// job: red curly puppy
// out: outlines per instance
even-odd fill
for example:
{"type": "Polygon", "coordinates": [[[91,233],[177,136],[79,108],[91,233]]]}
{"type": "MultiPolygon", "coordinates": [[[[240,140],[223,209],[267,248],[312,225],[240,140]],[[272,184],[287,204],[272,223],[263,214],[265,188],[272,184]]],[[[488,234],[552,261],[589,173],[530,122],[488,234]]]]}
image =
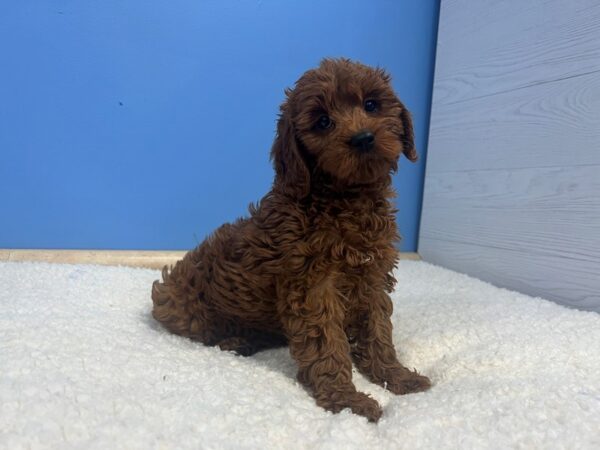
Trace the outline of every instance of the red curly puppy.
{"type": "Polygon", "coordinates": [[[286,94],[271,155],[276,173],[271,191],[256,205],[250,206],[250,217],[222,226],[169,271],[165,266],[162,282],[156,281],[152,288],[153,316],[171,332],[246,355],[271,347],[289,344],[291,354],[298,365],[298,380],[311,390],[318,405],[336,413],[347,407],[375,422],[383,412],[375,400],[356,389],[352,381],[352,361],[367,378],[397,394],[421,391],[431,386],[427,378],[407,369],[398,361],[392,340],[392,304],[389,295],[395,283],[392,273],[398,257],[398,240],[391,178],[402,152],[411,162],[416,160],[410,114],[393,92],[388,75],[383,71],[344,59],[325,59],[317,69],[306,72],[286,94]]]}

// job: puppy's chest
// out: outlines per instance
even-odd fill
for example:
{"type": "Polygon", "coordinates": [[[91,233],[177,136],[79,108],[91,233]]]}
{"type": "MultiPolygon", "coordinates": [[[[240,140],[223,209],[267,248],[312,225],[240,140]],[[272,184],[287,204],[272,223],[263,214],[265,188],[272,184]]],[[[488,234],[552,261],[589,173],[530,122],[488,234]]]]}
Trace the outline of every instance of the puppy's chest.
{"type": "Polygon", "coordinates": [[[337,265],[343,270],[364,269],[377,266],[381,263],[395,258],[395,242],[398,238],[396,226],[393,214],[379,210],[366,208],[344,209],[334,205],[314,218],[313,249],[337,265]]]}

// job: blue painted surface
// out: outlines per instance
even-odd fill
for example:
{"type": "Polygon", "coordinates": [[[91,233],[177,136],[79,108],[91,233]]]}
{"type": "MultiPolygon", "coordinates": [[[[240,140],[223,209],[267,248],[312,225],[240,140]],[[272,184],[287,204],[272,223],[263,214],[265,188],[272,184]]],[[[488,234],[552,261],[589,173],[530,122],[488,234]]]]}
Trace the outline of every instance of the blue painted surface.
{"type": "Polygon", "coordinates": [[[259,199],[271,186],[272,169],[268,159],[279,104],[283,99],[283,89],[326,56],[344,56],[387,68],[393,75],[395,88],[414,116],[421,159],[417,166],[403,160],[395,182],[399,192],[399,224],[404,237],[403,250],[414,251],[421,203],[425,145],[429,114],[438,0],[383,1],[218,1],[172,0],[168,2],[119,1],[85,2],[60,0],[20,2],[15,0],[3,3],[0,27],[0,190],[1,197],[0,248],[189,249],[222,223],[245,214],[249,203],[259,199]]]}

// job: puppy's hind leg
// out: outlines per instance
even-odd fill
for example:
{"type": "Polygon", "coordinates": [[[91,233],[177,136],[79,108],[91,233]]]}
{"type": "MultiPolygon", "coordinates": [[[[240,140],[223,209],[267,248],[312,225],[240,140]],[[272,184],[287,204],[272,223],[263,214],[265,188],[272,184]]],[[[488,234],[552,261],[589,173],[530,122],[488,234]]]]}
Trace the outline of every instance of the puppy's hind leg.
{"type": "Polygon", "coordinates": [[[244,329],[238,331],[239,336],[228,337],[216,343],[223,351],[233,351],[242,356],[249,356],[260,351],[272,348],[282,347],[287,345],[287,339],[281,334],[273,333],[250,329],[244,329]]]}

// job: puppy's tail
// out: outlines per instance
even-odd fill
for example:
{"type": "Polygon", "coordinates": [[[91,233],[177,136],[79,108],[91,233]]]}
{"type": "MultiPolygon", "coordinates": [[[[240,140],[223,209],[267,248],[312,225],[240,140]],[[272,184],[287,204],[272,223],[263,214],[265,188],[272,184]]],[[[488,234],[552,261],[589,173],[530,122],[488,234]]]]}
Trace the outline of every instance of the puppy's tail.
{"type": "Polygon", "coordinates": [[[176,264],[175,268],[166,266],[162,269],[162,282],[158,280],[154,281],[151,294],[153,305],[152,316],[166,328],[173,333],[191,338],[191,330],[192,316],[186,306],[189,300],[182,289],[178,275],[181,271],[179,265],[183,262],[181,261],[176,264]]]}
{"type": "MultiPolygon", "coordinates": [[[[154,280],[152,287],[152,298],[154,306],[153,311],[153,316],[156,320],[161,321],[164,317],[164,312],[160,309],[169,303],[169,290],[167,286],[169,278],[169,266],[165,265],[163,268],[161,273],[162,277],[162,282],[158,280],[154,280]]],[[[172,271],[172,265],[171,268],[172,271]]]]}

